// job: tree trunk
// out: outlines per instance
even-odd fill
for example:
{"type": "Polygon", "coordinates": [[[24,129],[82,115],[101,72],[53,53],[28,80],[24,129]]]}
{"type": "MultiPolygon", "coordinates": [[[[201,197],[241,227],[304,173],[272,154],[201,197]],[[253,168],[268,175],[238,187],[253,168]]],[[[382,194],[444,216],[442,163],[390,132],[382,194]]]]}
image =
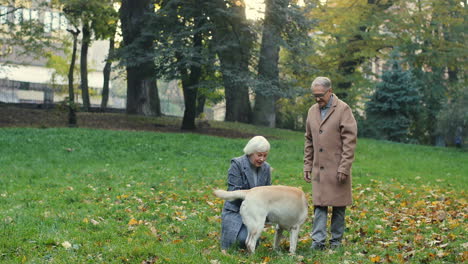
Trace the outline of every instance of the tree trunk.
{"type": "Polygon", "coordinates": [[[144,29],[147,24],[147,15],[155,11],[152,0],[122,0],[122,4],[120,10],[120,18],[122,26],[123,46],[131,46],[136,55],[132,58],[131,65],[127,65],[127,105],[126,112],[129,114],[139,114],[160,116],[161,112],[154,67],[153,56],[148,56],[148,53],[142,51],[150,51],[153,47],[154,37],[148,34],[144,34],[144,29]]]}
{"type": "Polygon", "coordinates": [[[278,63],[282,28],[286,22],[286,9],[290,0],[266,0],[265,15],[260,55],[258,74],[261,84],[256,90],[255,104],[253,114],[253,124],[271,127],[275,127],[276,116],[275,111],[275,104],[279,89],[279,76],[278,63]]]}
{"type": "Polygon", "coordinates": [[[81,86],[83,106],[84,111],[89,111],[90,105],[90,101],[88,85],[88,71],[87,64],[88,50],[91,40],[91,35],[89,23],[87,20],[83,21],[82,32],[83,33],[81,49],[80,64],[81,82],[81,86]]]}
{"type": "Polygon", "coordinates": [[[109,48],[108,55],[103,71],[103,80],[104,78],[103,85],[102,95],[101,106],[101,110],[103,111],[107,108],[109,95],[109,87],[111,70],[112,62],[112,58],[114,50],[115,41],[115,37],[113,36],[112,36],[109,41],[109,48]]]}
{"type": "Polygon", "coordinates": [[[198,92],[197,97],[196,113],[196,117],[200,117],[200,115],[204,113],[204,108],[206,100],[206,96],[203,94],[199,94],[198,92]]]}
{"type": "Polygon", "coordinates": [[[159,98],[157,94],[157,84],[155,79],[149,78],[143,73],[142,75],[141,70],[143,67],[127,67],[127,107],[126,112],[129,114],[139,114],[148,116],[152,115],[157,116],[161,115],[160,111],[159,98]]]}
{"type": "Polygon", "coordinates": [[[214,0],[208,8],[209,13],[215,25],[214,34],[215,49],[220,60],[224,86],[225,90],[226,108],[226,112],[225,121],[235,121],[247,123],[251,121],[252,112],[249,97],[248,79],[250,78],[249,64],[250,54],[250,50],[253,40],[252,34],[246,21],[245,10],[245,5],[234,5],[228,8],[223,0],[214,0]]]}
{"type": "Polygon", "coordinates": [[[68,74],[68,90],[69,94],[68,101],[68,124],[72,127],[77,125],[77,121],[75,105],[74,98],[74,70],[76,58],[77,44],[77,39],[80,32],[75,26],[75,30],[68,29],[67,31],[69,31],[73,36],[73,45],[72,56],[70,64],[70,66],[68,74]]]}
{"type": "Polygon", "coordinates": [[[196,129],[195,121],[196,115],[196,109],[197,89],[195,85],[197,84],[197,80],[195,80],[196,77],[194,73],[191,73],[190,76],[186,76],[184,81],[182,81],[183,85],[184,101],[185,108],[182,123],[181,129],[186,130],[191,130],[196,129]]]}
{"type": "MultiPolygon", "coordinates": [[[[181,129],[190,129],[188,130],[196,129],[195,120],[197,113],[197,109],[196,105],[197,101],[198,86],[202,73],[202,69],[200,65],[200,58],[194,58],[195,62],[190,67],[190,73],[187,77],[187,72],[186,68],[182,69],[183,83],[183,88],[185,109],[181,129]]],[[[198,29],[193,37],[193,46],[195,50],[201,49],[203,44],[202,43],[202,34],[198,29]]],[[[198,28],[201,26],[201,17],[194,17],[195,27],[198,28]]]]}

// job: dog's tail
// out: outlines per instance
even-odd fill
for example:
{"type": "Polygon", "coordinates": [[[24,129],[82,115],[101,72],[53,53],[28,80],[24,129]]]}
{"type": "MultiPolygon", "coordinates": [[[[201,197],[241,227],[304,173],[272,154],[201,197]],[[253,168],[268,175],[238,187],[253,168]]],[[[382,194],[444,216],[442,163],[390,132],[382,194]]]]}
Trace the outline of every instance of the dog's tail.
{"type": "Polygon", "coordinates": [[[214,195],[220,198],[225,200],[232,201],[238,199],[240,199],[244,200],[246,196],[246,195],[249,190],[241,190],[231,191],[219,190],[215,190],[214,193],[214,195]]]}

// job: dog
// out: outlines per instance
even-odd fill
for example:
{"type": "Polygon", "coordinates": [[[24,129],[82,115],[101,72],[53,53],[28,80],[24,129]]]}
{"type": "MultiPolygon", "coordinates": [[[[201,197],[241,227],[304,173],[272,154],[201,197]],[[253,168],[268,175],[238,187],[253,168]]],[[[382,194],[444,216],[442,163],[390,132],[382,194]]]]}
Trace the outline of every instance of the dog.
{"type": "Polygon", "coordinates": [[[302,190],[294,187],[278,185],[261,186],[246,190],[227,191],[221,190],[215,190],[214,195],[225,200],[232,201],[238,199],[244,200],[241,205],[240,212],[242,220],[248,231],[246,242],[246,246],[249,252],[254,253],[257,241],[263,230],[265,222],[268,218],[268,222],[277,224],[274,242],[274,249],[277,250],[284,230],[288,230],[290,234],[290,244],[289,253],[294,254],[297,246],[298,234],[301,226],[307,218],[308,214],[308,205],[306,196],[302,190]]]}

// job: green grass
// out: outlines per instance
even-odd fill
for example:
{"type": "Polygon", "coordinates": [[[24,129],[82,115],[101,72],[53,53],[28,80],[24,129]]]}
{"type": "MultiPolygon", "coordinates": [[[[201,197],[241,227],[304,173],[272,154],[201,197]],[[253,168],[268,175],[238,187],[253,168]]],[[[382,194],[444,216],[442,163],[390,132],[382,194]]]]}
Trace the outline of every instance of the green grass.
{"type": "MultiPolygon", "coordinates": [[[[247,139],[230,139],[192,134],[111,131],[84,129],[42,129],[10,128],[0,130],[0,263],[9,263],[370,263],[374,262],[447,263],[459,263],[467,260],[467,206],[465,193],[468,175],[468,153],[452,149],[400,144],[360,139],[353,168],[354,204],[347,212],[347,229],[343,248],[336,251],[312,252],[310,248],[311,219],[303,226],[296,256],[287,255],[287,242],[283,243],[281,252],[272,251],[272,227],[267,227],[257,253],[251,256],[242,251],[230,250],[224,254],[219,247],[221,201],[212,195],[213,188],[225,188],[226,174],[230,159],[240,155],[247,139]]],[[[230,123],[230,128],[269,136],[272,147],[268,161],[275,169],[272,176],[275,184],[298,186],[310,193],[311,186],[302,180],[303,133],[230,123]]]]}

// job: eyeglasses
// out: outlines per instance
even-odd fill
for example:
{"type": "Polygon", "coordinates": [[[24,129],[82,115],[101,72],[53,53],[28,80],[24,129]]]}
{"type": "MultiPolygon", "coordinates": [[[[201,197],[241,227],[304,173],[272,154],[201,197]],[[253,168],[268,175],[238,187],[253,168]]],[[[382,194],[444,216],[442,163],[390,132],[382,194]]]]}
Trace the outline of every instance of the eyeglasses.
{"type": "Polygon", "coordinates": [[[323,98],[330,90],[326,91],[325,93],[319,94],[313,94],[312,96],[316,98],[323,98]]]}

